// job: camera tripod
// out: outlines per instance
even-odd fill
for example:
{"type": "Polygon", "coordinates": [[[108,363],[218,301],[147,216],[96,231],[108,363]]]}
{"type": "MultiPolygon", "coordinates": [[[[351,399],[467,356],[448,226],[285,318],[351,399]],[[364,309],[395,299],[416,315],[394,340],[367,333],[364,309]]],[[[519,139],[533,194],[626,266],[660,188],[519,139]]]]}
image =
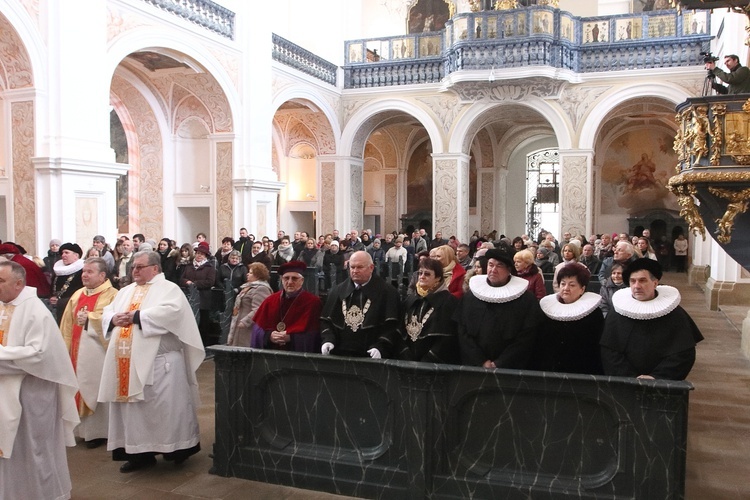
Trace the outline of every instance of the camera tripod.
{"type": "Polygon", "coordinates": [[[703,90],[701,96],[707,96],[711,95],[711,92],[713,88],[713,84],[715,80],[715,76],[711,70],[707,70],[708,73],[704,81],[703,90]]]}

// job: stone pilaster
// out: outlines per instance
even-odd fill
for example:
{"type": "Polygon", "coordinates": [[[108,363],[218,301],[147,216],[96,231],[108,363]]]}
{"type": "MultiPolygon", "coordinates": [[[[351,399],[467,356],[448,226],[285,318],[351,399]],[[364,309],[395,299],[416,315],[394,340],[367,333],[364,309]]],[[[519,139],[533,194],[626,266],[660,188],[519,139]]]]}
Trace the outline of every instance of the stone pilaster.
{"type": "Polygon", "coordinates": [[[440,230],[444,235],[454,235],[461,241],[469,241],[469,156],[464,154],[447,153],[449,154],[433,154],[433,234],[440,230]]]}
{"type": "Polygon", "coordinates": [[[560,187],[560,210],[561,222],[560,233],[569,232],[575,235],[587,235],[591,233],[593,216],[592,205],[592,162],[593,152],[580,150],[570,150],[568,151],[560,151],[560,170],[561,174],[560,187]]]}

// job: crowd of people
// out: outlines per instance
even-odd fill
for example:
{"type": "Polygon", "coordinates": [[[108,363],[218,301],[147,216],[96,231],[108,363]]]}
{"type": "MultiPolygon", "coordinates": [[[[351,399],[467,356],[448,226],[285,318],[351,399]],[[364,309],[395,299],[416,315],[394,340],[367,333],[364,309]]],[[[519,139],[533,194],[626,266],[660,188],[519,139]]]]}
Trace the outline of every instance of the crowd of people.
{"type": "MultiPolygon", "coordinates": [[[[29,258],[24,249],[10,242],[0,244],[0,376],[5,390],[0,402],[0,498],[61,496],[70,485],[63,449],[78,437],[91,449],[105,443],[124,473],[155,465],[157,454],[179,465],[199,450],[197,368],[205,357],[205,347],[212,344],[346,356],[599,375],[682,380],[690,373],[701,333],[681,306],[677,289],[660,283],[664,268],[647,230],[637,236],[609,234],[575,237],[565,232],[561,241],[543,231],[537,239],[474,234],[468,243],[421,230],[381,235],[353,230],[341,237],[337,231],[314,239],[301,230],[291,237],[279,230],[276,240],[255,237],[243,228],[237,241],[227,235],[213,252],[203,232],[193,242],[180,245],[166,237],[157,242],[139,234],[119,237],[112,248],[98,235],[85,253],[77,243],[52,240],[44,260],[29,258]],[[56,411],[35,411],[37,401],[47,401],[56,411]],[[315,294],[304,282],[316,279],[315,294]],[[44,448],[41,454],[26,451],[44,448]]],[[[688,251],[683,236],[674,242],[675,258],[688,251]]],[[[675,262],[684,271],[685,262],[675,262]]]]}

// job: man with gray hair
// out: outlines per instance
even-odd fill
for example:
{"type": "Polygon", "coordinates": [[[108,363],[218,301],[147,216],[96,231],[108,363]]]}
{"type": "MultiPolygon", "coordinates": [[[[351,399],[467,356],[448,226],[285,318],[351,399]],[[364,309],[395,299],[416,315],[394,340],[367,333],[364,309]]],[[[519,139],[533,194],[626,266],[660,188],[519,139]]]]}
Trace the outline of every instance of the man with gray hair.
{"type": "Polygon", "coordinates": [[[349,261],[349,279],[333,287],[329,293],[321,315],[320,325],[322,342],[321,351],[324,356],[328,354],[378,359],[391,356],[393,349],[393,345],[399,320],[399,312],[400,302],[397,290],[373,273],[374,265],[371,257],[366,251],[358,251],[353,253],[349,261]]]}
{"type": "Polygon", "coordinates": [[[120,468],[120,472],[126,473],[155,465],[157,454],[162,454],[166,460],[180,464],[200,449],[200,435],[196,411],[199,405],[196,372],[205,355],[200,334],[190,306],[182,290],[175,284],[167,280],[161,270],[159,252],[137,252],[133,258],[132,273],[134,282],[120,290],[113,303],[104,309],[102,326],[109,343],[104,363],[98,401],[110,404],[110,419],[107,449],[113,452],[113,460],[126,461],[120,468]]]}
{"type": "Polygon", "coordinates": [[[626,241],[618,241],[614,248],[614,253],[613,257],[608,257],[603,260],[598,276],[600,282],[603,286],[609,277],[610,277],[612,265],[616,262],[621,264],[625,269],[628,264],[637,258],[633,245],[630,242],[626,241]]]}

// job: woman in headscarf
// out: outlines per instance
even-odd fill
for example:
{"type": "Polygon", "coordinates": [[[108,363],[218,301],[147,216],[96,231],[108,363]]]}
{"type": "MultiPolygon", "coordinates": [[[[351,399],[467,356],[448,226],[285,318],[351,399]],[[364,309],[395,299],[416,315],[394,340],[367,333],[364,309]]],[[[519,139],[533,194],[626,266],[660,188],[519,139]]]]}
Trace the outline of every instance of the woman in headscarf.
{"type": "Polygon", "coordinates": [[[257,262],[247,266],[246,282],[240,286],[240,290],[235,300],[229,332],[226,345],[242,347],[251,347],[251,342],[253,322],[253,318],[261,304],[273,291],[268,282],[270,275],[268,269],[264,264],[257,262]]]}
{"type": "Polygon", "coordinates": [[[447,284],[448,291],[459,299],[463,296],[463,283],[466,272],[464,268],[458,264],[458,260],[456,254],[450,246],[443,245],[430,250],[430,258],[439,261],[443,269],[443,277],[447,284]]]}
{"type": "Polygon", "coordinates": [[[457,326],[452,317],[459,301],[448,291],[443,268],[439,261],[429,258],[420,260],[418,271],[418,279],[415,290],[408,294],[404,302],[404,315],[400,324],[396,350],[397,358],[404,360],[437,363],[459,363],[458,353],[457,326]]]}
{"type": "Polygon", "coordinates": [[[584,265],[577,263],[572,263],[561,267],[557,277],[560,293],[545,296],[539,303],[546,317],[537,334],[531,368],[536,370],[586,374],[603,374],[599,344],[604,324],[604,318],[599,305],[601,297],[594,293],[585,291],[590,279],[590,273],[584,265]]]}

